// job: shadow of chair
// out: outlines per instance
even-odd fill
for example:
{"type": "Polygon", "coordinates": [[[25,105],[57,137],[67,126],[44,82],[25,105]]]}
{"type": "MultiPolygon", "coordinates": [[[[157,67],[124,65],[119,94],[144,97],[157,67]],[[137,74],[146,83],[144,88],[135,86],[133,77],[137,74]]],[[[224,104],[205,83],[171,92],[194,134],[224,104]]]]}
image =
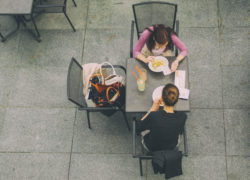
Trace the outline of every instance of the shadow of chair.
{"type": "MultiPolygon", "coordinates": [[[[140,141],[141,146],[141,150],[140,152],[136,152],[137,148],[138,149],[136,145],[137,140],[136,139],[136,119],[134,116],[133,121],[132,131],[132,135],[133,141],[132,139],[133,149],[133,158],[138,158],[139,160],[140,171],[140,175],[143,176],[142,161],[143,160],[151,160],[153,159],[153,155],[152,157],[151,153],[147,152],[141,143],[140,141]]],[[[184,129],[181,135],[183,136],[184,150],[183,156],[188,156],[187,138],[186,133],[186,128],[184,125],[184,129]]]]}
{"type": "MultiPolygon", "coordinates": [[[[153,25],[158,24],[163,24],[175,30],[175,34],[178,35],[179,31],[179,21],[176,21],[177,9],[177,4],[175,4],[164,2],[143,2],[141,3],[133,4],[132,6],[134,17],[134,21],[132,21],[131,26],[130,47],[130,55],[131,59],[133,56],[132,52],[133,48],[134,32],[134,24],[136,27],[136,31],[138,40],[140,36],[143,31],[147,28],[153,25]]],[[[175,48],[175,56],[177,56],[178,52],[177,48],[175,48]]],[[[174,47],[172,47],[172,51],[174,51],[174,47]]]]}
{"type": "MultiPolygon", "coordinates": [[[[72,102],[78,106],[78,110],[85,110],[87,113],[88,128],[91,129],[90,118],[90,112],[102,112],[119,111],[123,113],[124,119],[125,122],[129,131],[130,131],[130,127],[128,122],[126,113],[124,107],[119,107],[115,106],[109,107],[89,107],[87,103],[83,94],[83,69],[81,65],[77,62],[75,58],[72,58],[70,63],[69,65],[67,79],[67,94],[68,100],[72,102]]],[[[117,65],[112,65],[117,69],[121,69],[126,75],[126,70],[123,66],[117,65]]],[[[105,68],[110,68],[110,66],[102,66],[105,68]]]]}

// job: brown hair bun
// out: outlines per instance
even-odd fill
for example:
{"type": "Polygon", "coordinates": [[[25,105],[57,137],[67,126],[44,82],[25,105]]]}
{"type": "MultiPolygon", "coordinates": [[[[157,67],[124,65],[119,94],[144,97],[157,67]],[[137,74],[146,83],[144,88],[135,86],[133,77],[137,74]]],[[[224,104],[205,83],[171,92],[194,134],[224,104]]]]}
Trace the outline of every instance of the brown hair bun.
{"type": "Polygon", "coordinates": [[[165,104],[165,105],[169,106],[173,106],[177,103],[179,96],[179,91],[177,87],[175,85],[171,84],[167,84],[163,89],[162,93],[162,97],[163,101],[165,104]]]}

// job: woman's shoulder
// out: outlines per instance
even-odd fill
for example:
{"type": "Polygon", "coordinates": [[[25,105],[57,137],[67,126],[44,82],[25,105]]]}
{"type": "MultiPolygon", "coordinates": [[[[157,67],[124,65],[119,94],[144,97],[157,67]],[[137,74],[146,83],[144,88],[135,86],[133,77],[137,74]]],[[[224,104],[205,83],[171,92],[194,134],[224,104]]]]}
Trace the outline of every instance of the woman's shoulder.
{"type": "Polygon", "coordinates": [[[181,119],[186,120],[187,116],[185,112],[179,111],[175,111],[176,116],[181,119]]]}

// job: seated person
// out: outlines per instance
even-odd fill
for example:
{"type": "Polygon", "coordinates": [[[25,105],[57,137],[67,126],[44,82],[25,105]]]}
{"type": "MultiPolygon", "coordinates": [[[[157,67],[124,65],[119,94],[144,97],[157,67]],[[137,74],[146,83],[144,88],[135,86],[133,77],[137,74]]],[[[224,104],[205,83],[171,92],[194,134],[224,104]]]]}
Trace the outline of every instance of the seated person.
{"type": "Polygon", "coordinates": [[[134,58],[135,58],[142,61],[146,63],[150,62],[154,60],[154,56],[172,56],[171,52],[171,48],[174,44],[180,51],[180,52],[176,59],[172,64],[171,66],[171,70],[172,72],[176,71],[180,61],[183,60],[186,55],[188,50],[186,46],[176,35],[172,29],[161,24],[159,25],[155,25],[145,29],[142,33],[138,41],[134,47],[133,50],[133,54],[134,58]]]}
{"type": "Polygon", "coordinates": [[[180,112],[174,111],[174,105],[177,103],[179,95],[179,90],[175,85],[171,84],[167,84],[163,89],[162,94],[162,99],[154,101],[153,105],[147,114],[143,117],[141,121],[137,121],[137,125],[136,127],[137,133],[147,130],[149,130],[149,133],[142,135],[142,143],[147,151],[152,151],[171,150],[175,149],[175,148],[178,143],[178,138],[179,134],[183,131],[185,123],[187,117],[184,112],[180,112]],[[159,107],[163,100],[164,105],[162,110],[159,110],[159,107]]]}

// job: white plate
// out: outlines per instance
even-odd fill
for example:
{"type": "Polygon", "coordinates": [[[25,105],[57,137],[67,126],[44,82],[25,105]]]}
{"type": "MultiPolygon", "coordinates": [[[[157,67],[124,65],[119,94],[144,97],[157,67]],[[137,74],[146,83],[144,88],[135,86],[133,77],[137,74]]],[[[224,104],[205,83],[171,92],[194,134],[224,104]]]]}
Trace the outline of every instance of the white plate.
{"type": "Polygon", "coordinates": [[[152,94],[152,97],[153,101],[154,101],[161,98],[162,94],[162,89],[163,91],[164,86],[160,86],[155,89],[154,90],[152,94]]]}
{"type": "Polygon", "coordinates": [[[157,56],[156,55],[155,60],[161,60],[165,62],[165,65],[164,66],[154,67],[152,66],[152,62],[148,63],[148,66],[151,71],[156,72],[165,72],[164,74],[166,75],[171,73],[170,69],[169,68],[169,63],[167,59],[165,57],[161,56],[157,56]]]}

